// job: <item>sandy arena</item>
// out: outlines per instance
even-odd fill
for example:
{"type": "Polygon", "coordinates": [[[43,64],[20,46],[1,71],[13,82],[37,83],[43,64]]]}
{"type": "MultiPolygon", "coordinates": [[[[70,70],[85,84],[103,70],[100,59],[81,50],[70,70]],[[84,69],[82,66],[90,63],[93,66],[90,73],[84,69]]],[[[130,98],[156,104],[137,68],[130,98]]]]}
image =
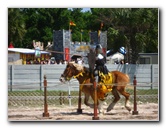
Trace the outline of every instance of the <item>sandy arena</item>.
{"type": "MultiPolygon", "coordinates": [[[[8,108],[8,120],[11,121],[56,121],[92,121],[93,113],[94,110],[84,105],[82,105],[83,113],[81,114],[77,114],[77,106],[70,106],[72,107],[61,105],[63,106],[56,107],[58,106],[53,107],[49,107],[48,105],[48,109],[49,117],[43,117],[42,115],[44,111],[44,108],[36,108],[26,107],[12,108],[8,108]]],[[[103,115],[98,115],[100,121],[159,121],[159,117],[158,104],[152,103],[148,103],[146,104],[141,104],[137,105],[138,115],[132,115],[132,112],[133,110],[129,113],[124,107],[119,104],[116,105],[112,111],[108,112],[107,112],[103,115]]],[[[104,106],[105,111],[107,107],[108,106],[104,106]]]]}

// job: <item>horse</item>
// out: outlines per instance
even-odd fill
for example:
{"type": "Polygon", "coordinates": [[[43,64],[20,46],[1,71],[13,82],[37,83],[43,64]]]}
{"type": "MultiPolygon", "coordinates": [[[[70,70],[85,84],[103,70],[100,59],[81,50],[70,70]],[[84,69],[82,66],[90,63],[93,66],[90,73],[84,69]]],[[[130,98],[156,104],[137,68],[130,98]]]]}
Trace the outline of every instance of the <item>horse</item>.
{"type": "MultiPolygon", "coordinates": [[[[120,99],[119,93],[123,95],[125,98],[125,107],[130,113],[131,109],[129,105],[128,105],[130,94],[127,92],[125,90],[126,85],[129,83],[130,79],[128,75],[123,73],[119,71],[111,71],[108,76],[104,76],[101,72],[100,75],[102,82],[98,83],[97,88],[97,102],[99,113],[104,113],[103,110],[102,105],[103,107],[103,101],[105,101],[108,92],[112,92],[114,99],[107,108],[107,112],[111,111],[120,99]],[[110,84],[112,85],[109,85],[110,84]]],[[[81,91],[83,92],[85,96],[84,100],[84,104],[89,107],[92,108],[94,107],[94,104],[92,104],[88,103],[89,98],[91,95],[91,97],[94,101],[94,89],[91,82],[91,74],[88,68],[82,65],[71,62],[69,62],[66,66],[65,70],[64,71],[59,80],[62,82],[69,81],[73,78],[76,78],[78,81],[79,82],[81,91]]]]}

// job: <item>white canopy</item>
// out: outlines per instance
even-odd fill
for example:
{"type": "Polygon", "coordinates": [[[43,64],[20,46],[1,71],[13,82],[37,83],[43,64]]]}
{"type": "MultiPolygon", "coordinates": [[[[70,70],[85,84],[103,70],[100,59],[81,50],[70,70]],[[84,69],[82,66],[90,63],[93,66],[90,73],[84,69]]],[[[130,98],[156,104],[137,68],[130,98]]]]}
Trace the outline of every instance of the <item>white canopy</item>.
{"type": "Polygon", "coordinates": [[[113,62],[118,61],[119,62],[124,59],[124,55],[118,52],[116,52],[116,53],[108,57],[107,58],[107,59],[112,61],[113,62]]]}
{"type": "MultiPolygon", "coordinates": [[[[17,52],[27,54],[35,54],[35,49],[31,49],[21,48],[8,48],[8,51],[13,52],[17,52]]],[[[41,54],[49,54],[49,52],[43,51],[41,51],[41,54]]]]}

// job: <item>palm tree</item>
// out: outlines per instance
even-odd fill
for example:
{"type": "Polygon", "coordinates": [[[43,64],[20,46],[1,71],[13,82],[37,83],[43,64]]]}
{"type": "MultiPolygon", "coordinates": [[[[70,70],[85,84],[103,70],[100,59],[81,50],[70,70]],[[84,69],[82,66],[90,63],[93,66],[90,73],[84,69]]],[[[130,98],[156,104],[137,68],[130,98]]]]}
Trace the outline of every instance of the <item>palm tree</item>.
{"type": "Polygon", "coordinates": [[[11,42],[13,42],[14,46],[17,47],[22,47],[22,42],[25,32],[26,32],[24,19],[21,13],[21,9],[17,8],[9,8],[8,11],[8,45],[11,42]]]}

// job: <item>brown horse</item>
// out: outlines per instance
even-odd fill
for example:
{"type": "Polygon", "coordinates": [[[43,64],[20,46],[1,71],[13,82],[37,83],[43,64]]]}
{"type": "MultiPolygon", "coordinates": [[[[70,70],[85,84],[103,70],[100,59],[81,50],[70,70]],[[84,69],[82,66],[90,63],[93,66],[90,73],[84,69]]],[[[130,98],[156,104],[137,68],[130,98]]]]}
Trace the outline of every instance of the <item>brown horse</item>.
{"type": "MultiPolygon", "coordinates": [[[[104,85],[100,83],[100,85],[98,82],[97,97],[97,101],[99,113],[103,112],[102,109],[103,102],[101,101],[104,101],[106,96],[107,96],[107,92],[111,91],[114,97],[114,99],[112,103],[108,106],[107,111],[107,112],[111,110],[112,110],[115,105],[120,99],[119,93],[123,95],[125,98],[125,106],[128,111],[131,111],[131,109],[128,105],[129,98],[130,94],[124,91],[127,84],[128,82],[129,84],[129,77],[128,75],[118,71],[113,71],[108,73],[110,74],[108,77],[108,79],[106,79],[105,84],[106,84],[110,83],[107,81],[111,81],[111,86],[109,85],[104,86],[104,85]]],[[[85,94],[85,98],[84,101],[85,105],[86,105],[92,108],[94,107],[94,104],[92,104],[88,103],[89,97],[90,95],[94,101],[94,90],[91,82],[91,78],[89,70],[90,69],[86,67],[75,63],[71,63],[71,62],[67,64],[66,68],[60,78],[60,81],[63,82],[68,81],[72,78],[76,78],[79,82],[81,91],[85,94]]],[[[102,78],[102,75],[101,76],[102,78]]],[[[103,82],[104,84],[104,81],[103,82]]]]}

